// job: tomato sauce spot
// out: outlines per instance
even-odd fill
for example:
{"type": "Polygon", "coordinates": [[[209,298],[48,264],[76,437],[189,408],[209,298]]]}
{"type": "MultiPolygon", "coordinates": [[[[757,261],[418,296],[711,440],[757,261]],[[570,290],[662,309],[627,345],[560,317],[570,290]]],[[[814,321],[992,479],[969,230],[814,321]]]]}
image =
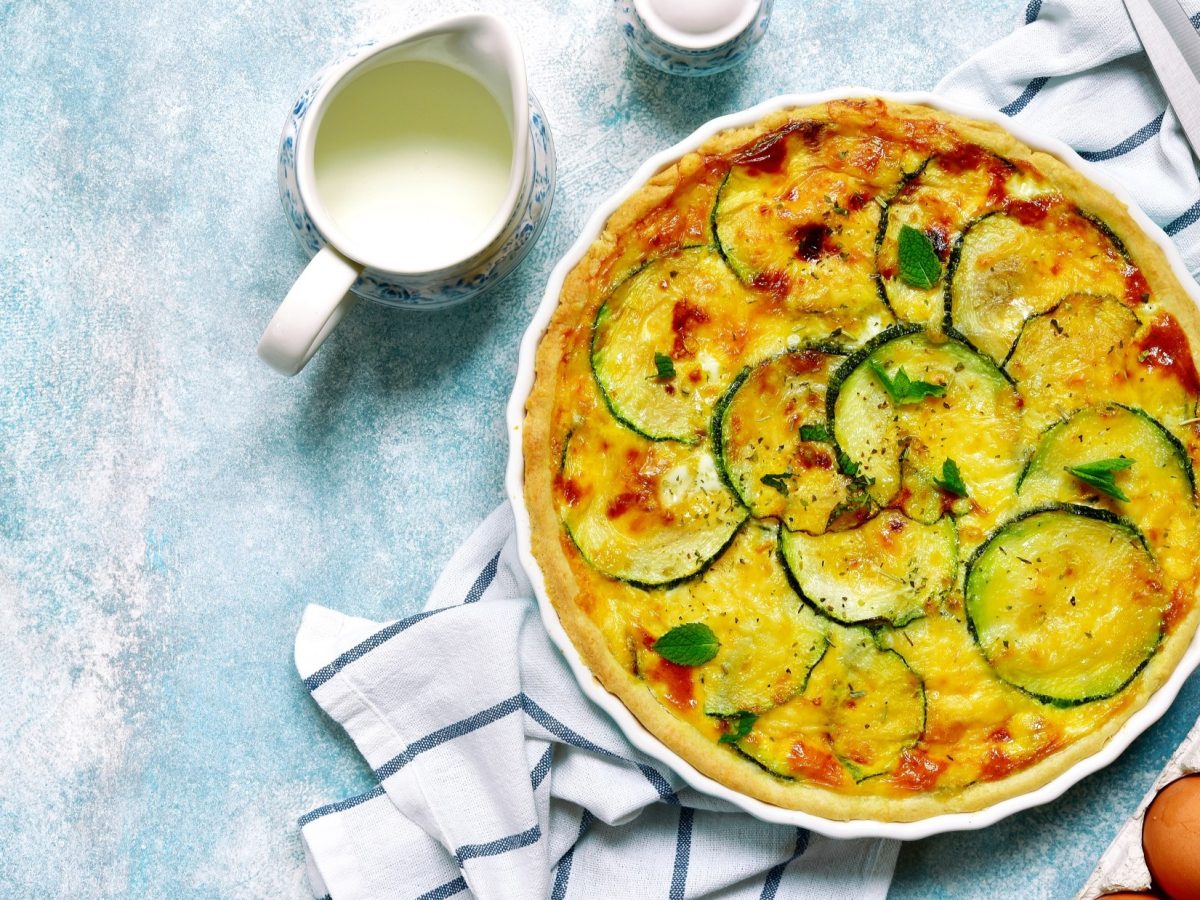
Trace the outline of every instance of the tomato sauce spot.
{"type": "Polygon", "coordinates": [[[994,729],[988,736],[988,741],[995,743],[1004,743],[1011,742],[1012,738],[1010,733],[1005,726],[1001,725],[994,729]]]}
{"type": "Polygon", "coordinates": [[[1160,368],[1173,375],[1190,394],[1200,394],[1200,380],[1191,353],[1187,337],[1176,319],[1168,313],[1163,313],[1154,319],[1139,343],[1138,361],[1148,369],[1160,368]]]}
{"type": "Polygon", "coordinates": [[[933,246],[936,253],[941,260],[945,261],[949,255],[950,245],[949,234],[948,230],[944,225],[936,223],[925,229],[925,233],[933,246]]]}
{"type": "Polygon", "coordinates": [[[793,461],[798,468],[805,469],[832,469],[833,461],[824,446],[815,447],[808,443],[801,443],[796,450],[793,461]]]}
{"type": "Polygon", "coordinates": [[[775,174],[781,172],[787,155],[787,147],[784,139],[786,132],[780,132],[748,150],[736,159],[738,163],[747,167],[753,176],[775,174]]]}
{"type": "Polygon", "coordinates": [[[628,510],[637,505],[639,499],[637,494],[633,492],[622,492],[615,497],[610,503],[606,510],[607,517],[611,519],[616,519],[625,514],[628,510]]]}
{"type": "Polygon", "coordinates": [[[687,709],[695,706],[694,685],[692,669],[660,658],[654,665],[650,673],[652,679],[659,682],[665,689],[666,699],[679,709],[687,709]]]}
{"type": "Polygon", "coordinates": [[[671,328],[675,335],[672,351],[672,356],[676,359],[689,358],[695,354],[691,346],[691,337],[695,328],[710,321],[709,315],[700,307],[682,299],[673,307],[671,328]]]}
{"type": "Polygon", "coordinates": [[[808,261],[814,261],[823,256],[838,252],[837,248],[831,241],[831,232],[829,226],[823,223],[810,223],[799,226],[792,230],[791,236],[796,246],[795,254],[796,258],[808,261]]]}
{"type": "Polygon", "coordinates": [[[1017,763],[997,748],[991,748],[986,753],[981,767],[980,778],[986,781],[998,780],[1005,777],[1017,768],[1017,763]]]}
{"type": "Polygon", "coordinates": [[[1150,288],[1144,276],[1136,266],[1128,266],[1125,275],[1125,300],[1128,305],[1134,306],[1147,302],[1150,297],[1150,288]]]}
{"type": "Polygon", "coordinates": [[[1010,199],[1004,206],[1004,212],[1025,226],[1032,226],[1042,223],[1046,218],[1050,209],[1054,202],[1053,198],[1039,197],[1032,200],[1026,200],[1010,199]]]}
{"type": "Polygon", "coordinates": [[[790,135],[798,135],[810,149],[816,150],[819,145],[821,134],[826,126],[821,122],[806,121],[789,124],[744,150],[733,160],[738,164],[746,166],[752,176],[782,173],[788,150],[786,138],[790,135]]]}
{"type": "Polygon", "coordinates": [[[835,786],[843,783],[845,779],[845,770],[833,754],[807,746],[803,740],[796,740],[787,758],[788,767],[794,772],[813,782],[830,786],[835,786]]]}
{"type": "Polygon", "coordinates": [[[582,494],[581,489],[577,482],[573,479],[565,477],[560,473],[555,479],[555,485],[563,499],[569,506],[573,506],[577,504],[582,494]]]}
{"type": "Polygon", "coordinates": [[[890,777],[891,783],[903,790],[915,792],[927,791],[933,788],[941,774],[949,765],[948,761],[932,759],[923,748],[909,748],[902,751],[898,767],[890,777]]]}
{"type": "Polygon", "coordinates": [[[1002,206],[1007,198],[1007,180],[1012,170],[1010,164],[975,144],[960,144],[953,149],[938,155],[938,162],[941,168],[950,175],[958,175],[968,171],[986,169],[990,177],[987,196],[987,204],[992,207],[1002,206]]]}
{"type": "Polygon", "coordinates": [[[962,143],[952,149],[939,154],[937,160],[941,168],[948,174],[957,175],[980,168],[986,159],[991,157],[991,154],[986,152],[978,144],[962,143]]]}
{"type": "Polygon", "coordinates": [[[786,357],[788,367],[793,374],[809,374],[820,370],[825,363],[825,355],[819,352],[807,349],[799,352],[790,354],[786,357]]]}
{"type": "Polygon", "coordinates": [[[868,194],[861,192],[856,192],[847,197],[846,206],[847,210],[851,212],[855,212],[864,208],[869,203],[871,198],[868,194]]]}
{"type": "Polygon", "coordinates": [[[790,280],[786,273],[777,271],[765,271],[753,276],[752,286],[757,289],[769,293],[773,299],[779,302],[785,299],[790,289],[790,280]]]}
{"type": "Polygon", "coordinates": [[[1001,206],[1007,201],[1007,178],[1009,173],[1004,168],[994,168],[991,173],[991,180],[988,191],[987,198],[988,205],[995,207],[1001,206]]]}

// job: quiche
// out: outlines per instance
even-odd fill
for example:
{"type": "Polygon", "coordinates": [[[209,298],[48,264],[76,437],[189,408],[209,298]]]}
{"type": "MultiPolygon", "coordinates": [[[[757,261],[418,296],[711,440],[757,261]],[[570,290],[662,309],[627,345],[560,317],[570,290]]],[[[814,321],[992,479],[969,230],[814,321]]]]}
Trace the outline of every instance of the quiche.
{"type": "Polygon", "coordinates": [[[1103,745],[1170,675],[1196,631],[1200,529],[1193,466],[1198,450],[1197,311],[1162,253],[1117,199],[1057,158],[1026,146],[1001,128],[921,106],[865,98],[776,111],[750,127],[722,132],[655,175],[620,207],[567,278],[538,352],[522,437],[533,552],[557,615],[588,668],[655,736],[701,772],[747,796],[832,819],[915,820],[946,812],[976,810],[1042,785],[1103,745]]]}

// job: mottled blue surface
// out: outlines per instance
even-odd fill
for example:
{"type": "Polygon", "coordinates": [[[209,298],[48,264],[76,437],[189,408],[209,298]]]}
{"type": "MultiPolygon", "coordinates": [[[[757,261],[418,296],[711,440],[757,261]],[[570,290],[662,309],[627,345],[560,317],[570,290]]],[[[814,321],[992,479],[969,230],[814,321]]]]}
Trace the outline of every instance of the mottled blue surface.
{"type": "MultiPolygon", "coordinates": [[[[360,304],[300,378],[282,380],[255,359],[252,347],[303,261],[280,210],[274,184],[276,140],[290,102],[317,67],[359,42],[471,4],[450,0],[280,3],[0,1],[0,642],[0,892],[7,896],[303,897],[307,894],[294,819],[311,807],[364,789],[368,772],[307,696],[291,665],[291,646],[301,609],[310,600],[381,620],[415,611],[453,548],[502,497],[503,417],[519,340],[551,268],[594,207],[652,153],[709,119],[784,91],[857,83],[884,88],[929,88],[953,64],[1017,24],[1024,1],[779,0],[769,35],[746,66],[703,81],[672,80],[630,60],[606,2],[497,0],[526,42],[530,81],[556,131],[560,188],[548,229],[526,263],[503,287],[467,308],[422,316],[360,304]]],[[[1108,771],[1087,780],[1061,801],[977,834],[940,837],[904,848],[893,893],[897,897],[1063,897],[1075,890],[1200,707],[1200,681],[1194,678],[1172,713],[1108,771]]]]}

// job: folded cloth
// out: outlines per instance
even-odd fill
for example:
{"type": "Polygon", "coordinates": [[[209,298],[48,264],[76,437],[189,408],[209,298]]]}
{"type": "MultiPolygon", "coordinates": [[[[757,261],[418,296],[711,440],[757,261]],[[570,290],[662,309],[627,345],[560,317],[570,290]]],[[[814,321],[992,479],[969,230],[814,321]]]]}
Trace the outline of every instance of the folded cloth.
{"type": "MultiPolygon", "coordinates": [[[[951,98],[996,109],[1039,132],[1059,138],[1079,152],[1082,157],[1123,185],[1147,214],[1175,240],[1192,275],[1200,271],[1200,184],[1188,143],[1145,54],[1121,0],[1029,0],[1025,18],[1027,24],[948,73],[935,90],[951,98]]],[[[1200,0],[1180,0],[1195,26],[1200,29],[1200,0]]]]}
{"type": "Polygon", "coordinates": [[[530,586],[518,562],[511,509],[506,503],[489,517],[451,560],[422,613],[386,626],[309,605],[296,640],[296,666],[319,705],[345,728],[374,772],[379,785],[364,794],[314,810],[299,819],[314,892],[338,900],[416,898],[662,897],[666,898],[885,897],[898,851],[897,842],[876,840],[832,841],[799,829],[760,822],[720,801],[686,788],[670,771],[634,750],[608,718],[585,698],[539,621],[530,586]]]}
{"type": "MultiPolygon", "coordinates": [[[[340,900],[407,898],[682,897],[885,897],[899,846],[887,840],[831,841],[798,829],[761,823],[685,786],[668,770],[636,752],[607,718],[585,699],[539,622],[531,590],[516,557],[510,509],[506,504],[490,516],[451,560],[422,613],[385,626],[311,605],[305,612],[296,643],[296,665],[317,702],[344,727],[373,770],[379,784],[364,794],[314,810],[299,819],[314,893],[340,900]]],[[[1119,0],[1030,0],[1023,27],[951,72],[937,89],[952,98],[997,109],[1040,131],[1059,137],[1127,187],[1144,210],[1176,240],[1191,272],[1200,271],[1200,184],[1189,148],[1119,0]]],[[[1200,12],[1200,0],[1183,0],[1190,15],[1200,12]]]]}

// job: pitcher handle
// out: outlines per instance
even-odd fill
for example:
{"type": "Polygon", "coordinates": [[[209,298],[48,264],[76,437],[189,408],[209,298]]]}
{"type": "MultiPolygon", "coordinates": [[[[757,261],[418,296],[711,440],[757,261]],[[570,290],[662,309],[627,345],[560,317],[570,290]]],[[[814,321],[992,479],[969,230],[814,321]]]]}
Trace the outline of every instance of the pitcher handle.
{"type": "Polygon", "coordinates": [[[258,356],[279,373],[291,376],[302,370],[320,346],[358,299],[349,289],[361,274],[361,267],[327,245],[313,257],[287,294],[265,330],[257,348],[258,356]]]}

